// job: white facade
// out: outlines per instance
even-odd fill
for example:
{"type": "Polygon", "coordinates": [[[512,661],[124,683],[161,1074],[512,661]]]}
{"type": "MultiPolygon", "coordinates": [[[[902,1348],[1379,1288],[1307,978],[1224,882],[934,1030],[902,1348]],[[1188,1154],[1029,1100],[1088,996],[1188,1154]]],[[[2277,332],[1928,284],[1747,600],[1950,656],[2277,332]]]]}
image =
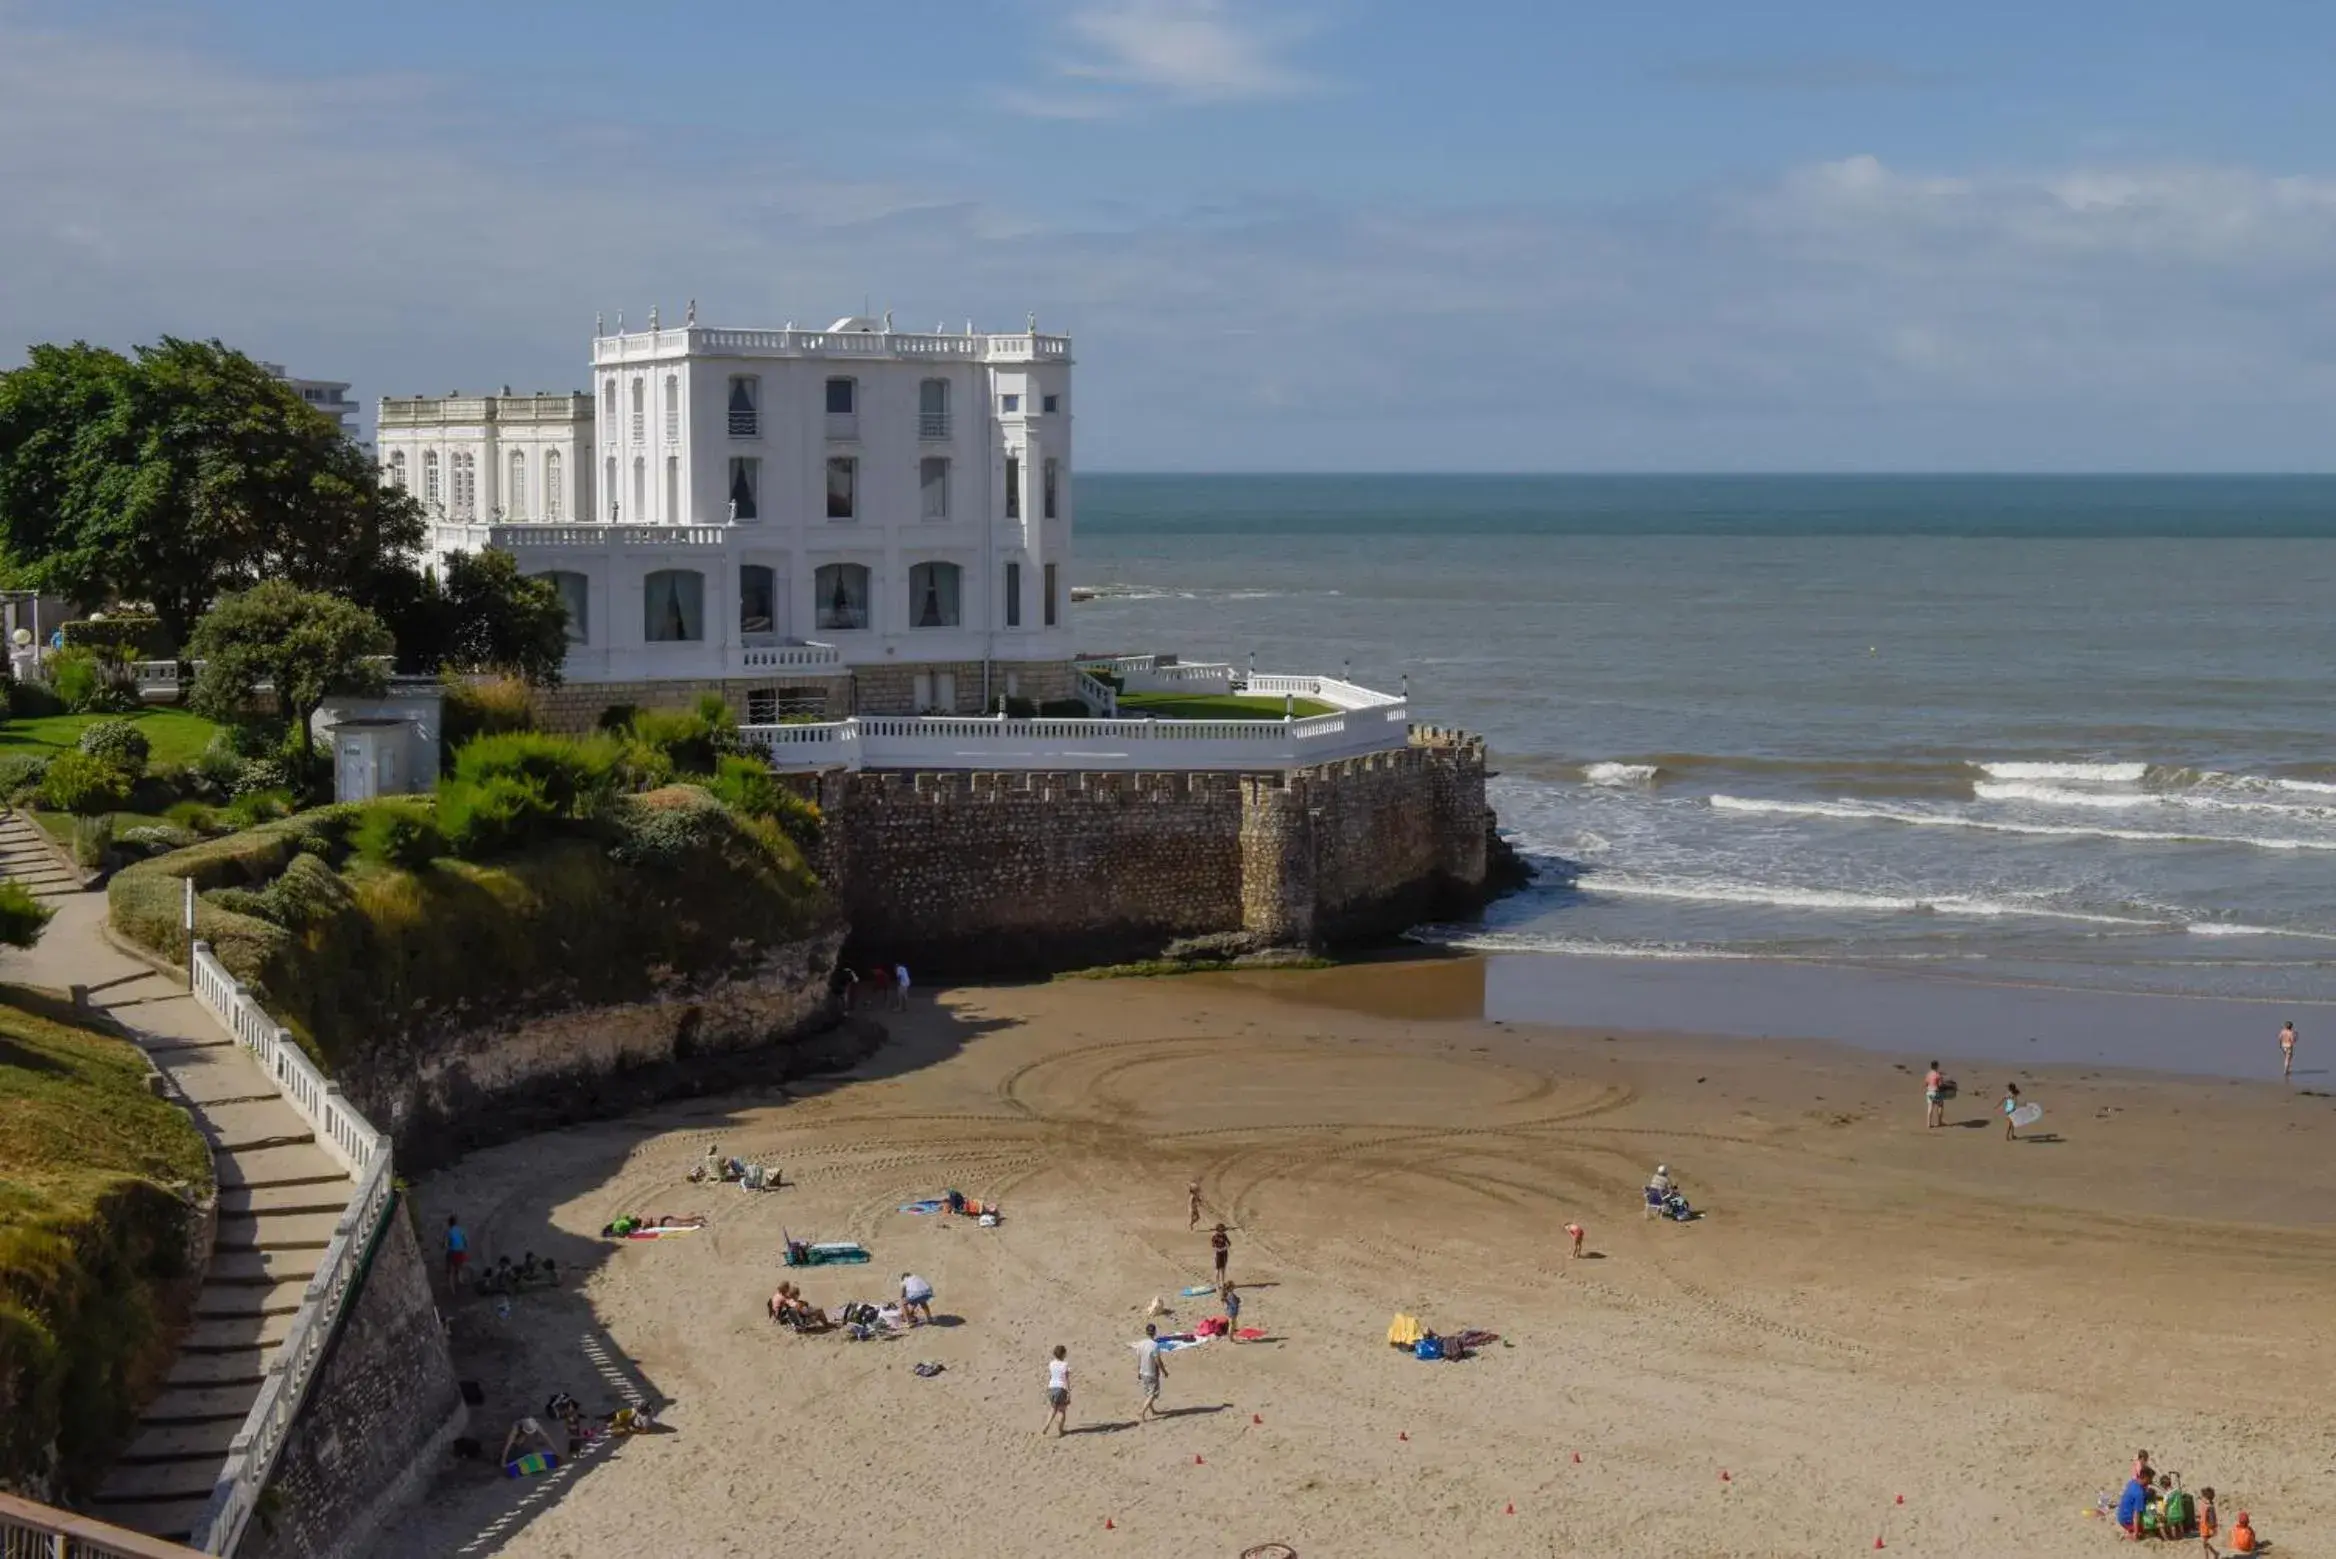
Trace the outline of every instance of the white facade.
{"type": "MultiPolygon", "coordinates": [[[[439,549],[493,545],[514,551],[527,573],[554,575],[571,605],[570,681],[596,682],[759,674],[775,656],[810,655],[832,669],[964,665],[1021,662],[1067,662],[1073,654],[1068,618],[1072,526],[1070,341],[1058,335],[895,332],[877,320],[846,319],[825,330],[728,330],[695,325],[595,336],[591,428],[572,447],[596,450],[592,478],[598,506],[553,527],[541,513],[490,527],[491,488],[460,502],[446,486],[439,549]]],[[[405,449],[410,484],[427,445],[393,430],[393,402],[383,402],[384,459],[405,449]]],[[[970,707],[977,690],[956,680],[957,694],[934,704],[970,707]]],[[[436,447],[451,458],[450,415],[436,447]]]]}
{"type": "Polygon", "coordinates": [[[594,431],[590,397],[576,393],[517,395],[383,398],[377,428],[378,459],[385,483],[412,491],[434,521],[548,523],[589,520],[594,512],[592,451],[594,431]]]}

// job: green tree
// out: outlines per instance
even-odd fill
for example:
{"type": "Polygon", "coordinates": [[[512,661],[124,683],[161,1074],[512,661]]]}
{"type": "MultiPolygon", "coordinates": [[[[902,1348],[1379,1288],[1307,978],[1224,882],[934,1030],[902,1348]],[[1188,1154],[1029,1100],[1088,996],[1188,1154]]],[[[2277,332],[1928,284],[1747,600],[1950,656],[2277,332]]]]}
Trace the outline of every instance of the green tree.
{"type": "Polygon", "coordinates": [[[244,719],[265,685],[272,690],[276,714],[292,729],[303,763],[313,761],[309,720],[326,697],[334,693],[379,696],[387,677],[380,660],[395,648],[391,634],[372,612],[331,594],[303,589],[287,580],[273,579],[243,591],[223,596],[197,624],[188,645],[189,656],[203,663],[189,700],[195,711],[225,722],[244,719]]]}
{"type": "Polygon", "coordinates": [[[115,600],[149,601],[171,640],[183,645],[195,621],[221,595],[271,579],[369,602],[395,590],[427,534],[420,507],[408,493],[383,487],[370,459],[327,418],[253,360],[218,343],[167,338],[128,357],[82,344],[34,347],[26,367],[0,376],[0,545],[12,584],[61,593],[90,608],[115,600]]]}
{"type": "Polygon", "coordinates": [[[382,605],[382,614],[395,630],[402,668],[414,672],[493,673],[517,677],[539,688],[558,685],[568,647],[566,608],[549,579],[524,575],[508,552],[454,553],[442,583],[435,574],[423,574],[399,589],[393,602],[382,605]]]}

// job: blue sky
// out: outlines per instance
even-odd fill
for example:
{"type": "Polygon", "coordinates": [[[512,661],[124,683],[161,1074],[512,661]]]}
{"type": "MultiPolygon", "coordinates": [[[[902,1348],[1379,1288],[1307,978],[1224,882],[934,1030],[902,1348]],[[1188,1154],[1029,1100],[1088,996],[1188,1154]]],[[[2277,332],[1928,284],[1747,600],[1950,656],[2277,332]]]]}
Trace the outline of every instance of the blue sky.
{"type": "Polygon", "coordinates": [[[2241,8],[2104,0],[1882,7],[1801,0],[1652,7],[1360,0],[1017,0],[661,8],[600,2],[393,5],[0,0],[0,351],[38,339],[210,335],[376,394],[579,384],[592,316],[699,300],[703,319],[763,325],[893,307],[902,325],[1040,323],[1078,336],[1082,463],[1090,469],[2336,469],[2335,8],[2267,0],[2241,8]]]}

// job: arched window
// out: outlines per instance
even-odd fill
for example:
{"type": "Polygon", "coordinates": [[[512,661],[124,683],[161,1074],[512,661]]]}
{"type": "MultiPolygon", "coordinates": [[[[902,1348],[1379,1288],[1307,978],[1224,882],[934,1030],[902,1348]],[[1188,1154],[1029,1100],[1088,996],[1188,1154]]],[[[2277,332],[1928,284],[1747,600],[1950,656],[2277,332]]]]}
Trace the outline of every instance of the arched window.
{"type": "Polygon", "coordinates": [[[632,441],[636,444],[645,442],[646,413],[645,380],[637,376],[631,383],[631,399],[630,420],[632,441]]]}
{"type": "Polygon", "coordinates": [[[613,376],[604,383],[603,400],[604,411],[611,424],[608,435],[613,439],[615,431],[613,424],[617,413],[617,386],[613,376]]]}
{"type": "Polygon", "coordinates": [[[563,517],[563,463],[561,453],[555,449],[545,451],[543,514],[546,520],[557,521],[563,517]]]}
{"type": "Polygon", "coordinates": [[[475,516],[477,495],[475,454],[468,452],[456,452],[450,459],[452,484],[453,510],[457,517],[467,519],[475,516]]]}
{"type": "Polygon", "coordinates": [[[919,437],[930,440],[947,439],[950,435],[950,426],[948,396],[949,384],[947,380],[934,378],[922,380],[919,387],[919,437]]]}
{"type": "Polygon", "coordinates": [[[644,638],[649,642],[696,642],[704,639],[704,581],[702,573],[691,570],[659,570],[648,573],[644,582],[644,638]]]}
{"type": "Polygon", "coordinates": [[[422,459],[423,479],[423,498],[428,504],[437,505],[441,498],[440,463],[438,453],[433,450],[425,452],[422,459]]]}
{"type": "Polygon", "coordinates": [[[527,514],[527,503],[524,452],[515,450],[510,453],[504,505],[506,516],[514,520],[524,520],[527,514]]]}
{"type": "Polygon", "coordinates": [[[612,521],[618,519],[619,490],[618,485],[618,462],[613,455],[604,458],[604,484],[603,489],[610,506],[610,517],[612,521]]]}
{"type": "Polygon", "coordinates": [[[392,453],[389,463],[389,485],[403,491],[407,486],[407,457],[403,449],[392,453]]]}
{"type": "Polygon", "coordinates": [[[815,572],[816,626],[824,630],[861,630],[869,626],[869,570],[860,564],[841,563],[821,566],[815,572]]]}
{"type": "Polygon", "coordinates": [[[768,635],[775,632],[775,574],[771,567],[747,563],[739,569],[739,627],[742,635],[768,635]]]}
{"type": "Polygon", "coordinates": [[[665,509],[664,519],[668,523],[680,524],[685,518],[682,511],[679,455],[668,454],[665,461],[663,498],[665,509]]]}
{"type": "Polygon", "coordinates": [[[957,564],[946,562],[927,562],[911,566],[909,576],[912,625],[918,628],[953,627],[960,625],[960,593],[961,571],[957,564]]]}
{"type": "Polygon", "coordinates": [[[569,571],[553,571],[535,576],[552,582],[566,611],[566,634],[569,644],[581,645],[589,642],[588,581],[586,574],[569,571]]]}
{"type": "Polygon", "coordinates": [[[647,502],[645,457],[637,455],[633,458],[631,503],[632,515],[635,523],[649,523],[650,519],[647,502]]]}
{"type": "Polygon", "coordinates": [[[678,443],[680,436],[680,392],[678,375],[668,374],[664,382],[664,416],[665,436],[667,443],[678,443]]]}

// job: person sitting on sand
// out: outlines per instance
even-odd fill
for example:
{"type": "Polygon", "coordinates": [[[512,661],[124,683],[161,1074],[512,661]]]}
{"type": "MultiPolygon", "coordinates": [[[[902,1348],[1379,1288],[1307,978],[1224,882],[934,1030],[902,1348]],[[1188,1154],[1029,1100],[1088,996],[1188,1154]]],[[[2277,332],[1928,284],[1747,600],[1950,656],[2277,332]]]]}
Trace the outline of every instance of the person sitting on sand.
{"type": "Polygon", "coordinates": [[[552,1440],[538,1419],[528,1415],[515,1421],[507,1435],[499,1461],[507,1467],[521,1456],[539,1451],[546,1456],[555,1458],[561,1454],[560,1449],[552,1440]]]}
{"type": "Polygon", "coordinates": [[[2154,1475],[2147,1464],[2137,1466],[2121,1494],[2115,1510],[2115,1523],[2128,1537],[2139,1538],[2142,1534],[2142,1519],[2154,1492],[2152,1485],[2154,1475]]]}
{"type": "Polygon", "coordinates": [[[2236,1515],[2230,1535],[2230,1551],[2235,1554],[2252,1554],[2259,1550],[2259,1542],[2251,1524],[2250,1514],[2242,1509],[2236,1515]]]}

